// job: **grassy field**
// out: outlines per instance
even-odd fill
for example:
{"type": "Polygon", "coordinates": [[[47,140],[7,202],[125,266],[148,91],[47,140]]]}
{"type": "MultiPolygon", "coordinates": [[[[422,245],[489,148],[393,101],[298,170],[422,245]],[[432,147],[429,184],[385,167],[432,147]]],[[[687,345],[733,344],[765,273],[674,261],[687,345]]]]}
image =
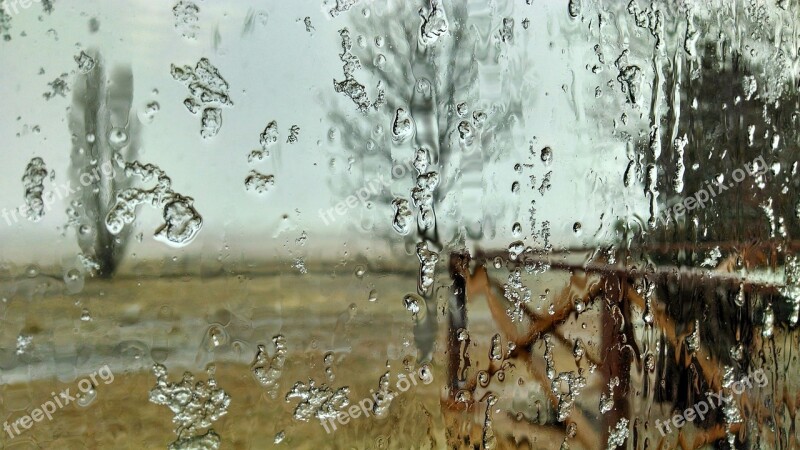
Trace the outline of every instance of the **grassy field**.
{"type": "MultiPolygon", "coordinates": [[[[2,354],[0,418],[12,422],[52,398],[49,394],[70,388],[75,394],[79,380],[107,363],[114,374],[113,383],[98,382],[96,399],[86,407],[69,405],[12,439],[7,433],[0,438],[4,448],[115,449],[166,448],[175,438],[170,409],[148,402],[148,392],[156,383],[150,369],[155,360],[167,366],[172,381],[179,381],[184,370],[190,370],[201,380],[207,363],[216,363],[217,383],[233,398],[227,415],[213,425],[225,449],[298,448],[406,448],[404,443],[419,441],[429,431],[419,428],[420,418],[438,417],[438,384],[419,384],[396,398],[388,419],[361,418],[327,435],[320,423],[304,423],[291,418],[297,401],[286,402],[283,397],[295,382],[313,380],[336,387],[350,386],[352,402],[368,397],[385,371],[391,371],[393,385],[399,373],[415,369],[418,353],[414,345],[412,315],[403,308],[402,298],[417,281],[409,276],[367,273],[360,275],[325,276],[299,275],[190,278],[122,278],[111,281],[89,280],[80,294],[66,295],[59,280],[44,275],[13,281],[13,293],[0,305],[2,354]],[[280,333],[286,337],[289,352],[277,400],[270,398],[252,375],[249,367],[260,342],[273,352],[271,337],[280,333]],[[333,352],[333,380],[329,380],[322,360],[327,352],[333,352]],[[18,336],[30,337],[30,343],[17,355],[18,336]],[[286,436],[281,444],[274,444],[275,436],[283,430],[286,436]],[[369,301],[372,290],[378,296],[376,301],[369,301]],[[398,428],[398,423],[406,423],[409,429],[398,428]]],[[[12,282],[4,286],[10,293],[12,282]]]]}
{"type": "MultiPolygon", "coordinates": [[[[468,290],[469,346],[448,347],[448,317],[452,291],[449,278],[441,276],[426,314],[433,316],[427,326],[418,325],[401,300],[416,288],[416,272],[367,270],[362,276],[348,267],[323,275],[288,270],[238,276],[178,277],[136,276],[106,280],[88,279],[80,293],[69,295],[57,275],[22,276],[0,284],[3,299],[0,308],[0,420],[12,423],[67,388],[74,394],[80,381],[107,364],[114,375],[114,382],[96,384],[96,398],[85,406],[70,404],[14,438],[1,434],[2,449],[164,449],[176,438],[170,409],[147,401],[156,381],[151,368],[156,361],[168,367],[171,381],[178,382],[186,369],[203,381],[207,364],[215,363],[217,384],[232,397],[228,413],[212,426],[222,440],[221,449],[421,449],[474,448],[493,435],[495,448],[560,449],[570,423],[579,424],[577,437],[568,440],[569,448],[604,448],[600,396],[608,390],[600,345],[602,302],[589,305],[581,315],[566,315],[554,336],[554,366],[558,372],[582,372],[587,381],[565,422],[556,422],[550,382],[543,376],[545,347],[541,338],[529,347],[523,357],[505,357],[509,342],[494,316],[497,307],[478,291],[468,290]],[[284,397],[295,383],[313,381],[336,388],[349,386],[351,403],[357,403],[378,389],[380,376],[389,371],[393,387],[401,373],[417,370],[423,357],[417,344],[427,333],[434,342],[431,367],[434,381],[397,393],[386,418],[358,417],[329,435],[318,421],[304,422],[292,418],[298,400],[286,401],[284,397]],[[272,399],[249,370],[259,343],[273,353],[272,336],[285,335],[288,351],[277,397],[272,399]],[[490,359],[492,337],[499,332],[503,358],[498,361],[490,359]],[[580,337],[588,355],[579,362],[573,356],[573,342],[580,337]],[[447,373],[452,354],[459,364],[456,379],[447,373]],[[332,354],[332,378],[326,375],[325,354],[332,354]],[[476,383],[480,370],[492,374],[489,383],[476,383]],[[464,402],[453,401],[460,388],[468,395],[464,402]],[[496,395],[499,401],[489,408],[489,395],[496,395]],[[279,444],[274,440],[281,431],[285,437],[279,444]]],[[[561,292],[570,299],[581,293],[581,283],[564,275],[550,274],[525,283],[533,287],[532,310],[546,318],[561,292]]],[[[669,406],[655,403],[638,388],[648,376],[635,366],[631,368],[630,414],[663,419],[673,414],[669,406]]],[[[653,443],[660,442],[654,428],[639,422],[636,428],[653,443]]],[[[677,435],[666,438],[663,449],[677,444],[677,435]]],[[[505,274],[491,275],[502,284],[505,274]]],[[[692,435],[692,427],[686,427],[683,435],[692,435]]]]}

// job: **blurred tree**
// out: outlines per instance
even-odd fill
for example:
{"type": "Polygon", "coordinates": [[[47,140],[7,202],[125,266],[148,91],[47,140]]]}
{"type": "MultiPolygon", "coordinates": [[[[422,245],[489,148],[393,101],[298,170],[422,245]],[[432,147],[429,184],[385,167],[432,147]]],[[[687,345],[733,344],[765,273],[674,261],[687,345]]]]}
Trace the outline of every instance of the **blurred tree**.
{"type": "Polygon", "coordinates": [[[109,168],[120,169],[115,163],[115,154],[121,154],[124,160],[135,160],[138,152],[140,123],[132,108],[133,90],[133,76],[130,67],[116,67],[107,79],[104,65],[101,56],[93,50],[78,62],[82,70],[77,76],[73,91],[73,102],[69,112],[69,125],[73,139],[70,173],[72,187],[76,190],[68,213],[70,225],[74,227],[85,265],[95,274],[105,278],[112,277],[124,255],[124,251],[129,242],[132,227],[127,227],[115,236],[110,233],[105,224],[106,215],[114,203],[115,193],[131,186],[132,182],[123,173],[109,172],[109,168]]]}

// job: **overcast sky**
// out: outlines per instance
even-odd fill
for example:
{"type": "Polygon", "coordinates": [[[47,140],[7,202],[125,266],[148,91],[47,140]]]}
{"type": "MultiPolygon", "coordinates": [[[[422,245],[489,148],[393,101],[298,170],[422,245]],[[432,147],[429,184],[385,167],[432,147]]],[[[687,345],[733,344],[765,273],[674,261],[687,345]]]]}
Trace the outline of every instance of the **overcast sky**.
{"type": "MultiPolygon", "coordinates": [[[[134,78],[134,105],[142,111],[149,102],[157,101],[161,107],[153,122],[142,126],[140,161],[160,166],[172,179],[174,191],[193,198],[205,224],[197,239],[187,247],[174,250],[151,238],[162,221],[159,212],[142,206],[135,225],[145,238],[128,249],[140,258],[195,254],[246,256],[340,255],[365,249],[380,251],[387,246],[375,233],[357,231],[365,214],[390,224],[391,208],[384,204],[371,213],[358,205],[331,225],[321,221],[318,210],[332,207],[344,197],[342,189],[335,188],[339,171],[329,169],[333,159],[338,169],[349,164],[338,143],[327,139],[332,125],[326,114],[332,108],[342,108],[353,121],[365,120],[350,100],[333,92],[332,79],[342,79],[340,29],[351,20],[365,20],[361,9],[372,4],[369,0],[333,20],[325,16],[320,0],[284,2],[245,1],[214,2],[200,1],[199,29],[195,40],[184,39],[175,28],[171,2],[143,0],[81,1],[59,0],[52,15],[43,14],[39,3],[12,15],[11,42],[0,42],[0,96],[0,151],[4,152],[0,173],[0,207],[12,210],[24,202],[21,177],[30,158],[38,155],[57,176],[46,188],[63,184],[69,163],[70,135],[66,118],[72,95],[45,100],[48,84],[64,72],[71,86],[77,67],[73,57],[88,48],[100,48],[107,69],[119,65],[132,67],[134,78]],[[201,57],[209,58],[229,84],[233,107],[223,109],[223,127],[216,137],[205,141],[200,135],[200,116],[190,114],[182,103],[189,91],[169,75],[170,64],[194,66],[201,57]],[[272,156],[259,164],[249,164],[246,156],[259,145],[259,135],[270,120],[277,120],[281,136],[272,156]],[[245,191],[244,180],[251,169],[276,175],[276,184],[265,196],[245,191]],[[301,127],[299,142],[291,145],[284,143],[291,124],[301,127]],[[257,18],[250,32],[244,32],[247,16],[263,12],[268,18],[265,25],[257,18]],[[294,242],[305,230],[308,246],[300,251],[294,242]],[[314,29],[308,33],[302,20],[309,16],[314,29]],[[92,18],[100,24],[97,33],[89,33],[92,18]]],[[[521,2],[500,13],[516,18],[517,46],[524,46],[533,68],[527,82],[535,93],[525,110],[513,143],[484,168],[483,179],[487,189],[481,205],[464,205],[460,207],[491,209],[495,203],[504,211],[492,233],[487,233],[482,242],[486,246],[506,246],[513,240],[510,231],[515,217],[528,229],[529,199],[536,199],[538,221],[549,220],[555,243],[578,246],[601,226],[600,213],[612,198],[627,162],[623,145],[593,136],[585,110],[596,85],[582,79],[590,43],[579,41],[570,52],[563,51],[574,34],[562,7],[541,6],[536,15],[521,2]],[[528,144],[535,136],[537,149],[549,144],[554,150],[552,188],[542,196],[514,172],[514,163],[527,163],[528,144]],[[522,180],[523,192],[519,200],[512,197],[511,184],[516,178],[522,180]],[[581,220],[585,232],[575,237],[571,226],[581,220]],[[519,25],[526,16],[532,23],[527,31],[519,25]]],[[[66,203],[57,204],[40,223],[21,221],[9,227],[0,217],[1,259],[21,263],[68,259],[79,251],[72,230],[63,238],[59,230],[66,222],[66,203]]],[[[377,176],[352,170],[348,186],[360,186],[377,176]]],[[[370,120],[390,128],[393,109],[371,114],[370,120]]],[[[372,64],[357,74],[373,92],[372,64]]],[[[641,209],[643,199],[639,192],[626,194],[641,209]]],[[[437,219],[448,221],[448,211],[441,211],[437,219]]]]}

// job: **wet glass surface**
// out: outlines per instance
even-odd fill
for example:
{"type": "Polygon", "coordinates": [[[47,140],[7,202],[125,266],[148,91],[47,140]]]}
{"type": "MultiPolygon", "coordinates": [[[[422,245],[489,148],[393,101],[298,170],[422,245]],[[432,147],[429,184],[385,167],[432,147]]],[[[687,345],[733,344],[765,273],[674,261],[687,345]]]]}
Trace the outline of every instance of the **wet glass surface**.
{"type": "Polygon", "coordinates": [[[788,449],[800,446],[796,430],[798,322],[800,303],[798,164],[800,3],[788,0],[637,1],[547,0],[309,0],[297,1],[3,0],[0,4],[0,325],[0,447],[12,449],[391,449],[788,449]]]}

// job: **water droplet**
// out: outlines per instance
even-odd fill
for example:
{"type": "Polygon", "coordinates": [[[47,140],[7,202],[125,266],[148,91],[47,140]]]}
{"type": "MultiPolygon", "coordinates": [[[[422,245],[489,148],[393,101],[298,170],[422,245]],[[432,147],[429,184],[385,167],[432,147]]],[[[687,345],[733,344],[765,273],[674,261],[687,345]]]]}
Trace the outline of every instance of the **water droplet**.
{"type": "MultiPolygon", "coordinates": [[[[282,335],[276,335],[273,339],[275,350],[274,356],[270,360],[264,345],[258,345],[258,350],[255,358],[251,366],[251,372],[260,385],[264,387],[272,398],[276,398],[279,386],[279,380],[282,374],[287,354],[286,338],[282,335]]],[[[315,345],[312,341],[312,349],[315,345]]]]}
{"type": "Polygon", "coordinates": [[[30,221],[37,222],[41,220],[45,213],[45,199],[53,199],[52,191],[48,197],[44,192],[44,182],[48,177],[49,173],[42,158],[38,157],[33,157],[26,167],[22,178],[24,193],[25,205],[28,207],[24,214],[30,221]]]}
{"type": "Polygon", "coordinates": [[[457,128],[460,138],[462,142],[465,146],[471,146],[474,140],[475,131],[471,123],[465,120],[464,120],[459,123],[457,128]]]}
{"type": "MultiPolygon", "coordinates": [[[[184,429],[200,429],[209,428],[212,423],[226,414],[231,401],[230,395],[218,387],[217,381],[214,377],[215,369],[213,364],[207,367],[208,381],[195,381],[195,376],[190,372],[185,372],[182,380],[178,383],[170,382],[166,367],[160,364],[155,364],[152,371],[156,377],[156,383],[149,393],[150,402],[168,407],[174,414],[174,423],[180,423],[184,429]]],[[[219,448],[221,438],[210,429],[207,433],[201,436],[186,437],[170,444],[170,448],[219,448]]]]}
{"type": "Polygon", "coordinates": [[[76,269],[72,269],[67,272],[65,277],[66,281],[70,281],[72,282],[77,281],[79,280],[81,276],[80,272],[76,269]]]}
{"type": "Polygon", "coordinates": [[[656,364],[655,363],[655,359],[654,355],[648,353],[645,359],[645,365],[646,369],[650,372],[654,372],[656,364]]]}
{"type": "Polygon", "coordinates": [[[420,302],[418,296],[415,294],[407,294],[403,299],[403,303],[405,308],[414,315],[418,314],[420,310],[420,302]]]}
{"type": "Polygon", "coordinates": [[[385,69],[386,61],[386,57],[382,54],[378,54],[374,59],[373,63],[374,63],[375,67],[379,69],[379,70],[383,70],[385,69]]]}
{"type": "Polygon", "coordinates": [[[519,237],[521,234],[521,225],[519,222],[515,222],[512,227],[512,235],[515,237],[519,237]]]}
{"type": "Polygon", "coordinates": [[[393,222],[392,224],[395,231],[402,235],[407,235],[411,230],[413,223],[413,214],[410,209],[408,200],[400,198],[395,198],[392,202],[392,206],[394,210],[393,218],[393,222]]]}
{"type": "Polygon", "coordinates": [[[465,102],[461,102],[456,105],[456,112],[458,116],[463,118],[467,115],[468,111],[468,107],[466,103],[465,102]]]}
{"type": "Polygon", "coordinates": [[[108,136],[108,141],[115,150],[119,150],[123,148],[128,142],[128,135],[124,129],[120,128],[112,128],[108,136]]]}
{"type": "Polygon", "coordinates": [[[414,134],[414,124],[411,115],[403,108],[398,108],[395,112],[394,118],[392,122],[392,130],[393,140],[398,143],[404,141],[414,134]]]}
{"type": "Polygon", "coordinates": [[[425,385],[430,384],[433,380],[433,372],[428,364],[423,364],[418,371],[419,378],[425,385]]]}
{"type": "Polygon", "coordinates": [[[490,359],[498,361],[502,360],[502,356],[501,339],[499,334],[495,334],[492,338],[491,345],[490,354],[489,352],[490,359]]]}
{"type": "Polygon", "coordinates": [[[38,276],[40,272],[39,266],[35,265],[30,265],[26,268],[25,272],[26,274],[29,278],[34,278],[38,276]]]}
{"type": "Polygon", "coordinates": [[[330,128],[327,135],[330,142],[331,141],[332,142],[338,139],[339,135],[339,131],[335,128],[330,128]]]}
{"type": "Polygon", "coordinates": [[[207,335],[206,351],[212,351],[216,348],[227,344],[229,339],[228,334],[222,326],[214,324],[210,326],[207,330],[206,337],[207,335]]]}
{"type": "Polygon", "coordinates": [[[525,244],[521,241],[517,241],[510,244],[508,248],[509,256],[511,260],[515,260],[523,253],[525,249],[525,244]]]}
{"type": "Polygon", "coordinates": [[[487,114],[482,111],[474,111],[472,115],[473,117],[473,124],[476,128],[481,129],[485,123],[488,117],[487,114]]]}
{"type": "Polygon", "coordinates": [[[460,390],[456,393],[455,398],[456,402],[463,403],[467,403],[471,401],[472,397],[470,392],[465,390],[460,390]]]}
{"type": "Polygon", "coordinates": [[[17,335],[16,348],[16,352],[15,350],[16,355],[21,355],[26,353],[29,349],[32,343],[32,337],[24,334],[17,335]]]}
{"type": "Polygon", "coordinates": [[[552,150],[550,147],[544,147],[541,151],[541,160],[546,166],[551,164],[553,159],[553,155],[552,150]]]}
{"type": "Polygon", "coordinates": [[[469,338],[469,334],[467,330],[463,328],[459,328],[457,331],[457,337],[458,341],[465,341],[469,338]]]}
{"type": "Polygon", "coordinates": [[[93,385],[87,392],[79,392],[76,397],[76,402],[78,406],[82,407],[86,407],[90,405],[94,401],[97,396],[97,392],[93,385]]]}
{"type": "Polygon", "coordinates": [[[430,82],[425,78],[422,78],[417,81],[416,86],[416,91],[422,94],[426,94],[430,91],[431,86],[430,82]]]}
{"type": "Polygon", "coordinates": [[[360,279],[363,278],[366,272],[366,268],[364,266],[360,265],[358,266],[357,266],[354,273],[356,277],[360,279]]]}
{"type": "Polygon", "coordinates": [[[275,179],[274,175],[263,174],[255,170],[251,170],[244,182],[246,190],[250,191],[254,191],[259,194],[263,194],[269,191],[270,188],[275,185],[275,179]]]}
{"type": "Polygon", "coordinates": [[[222,126],[222,109],[210,107],[203,110],[201,121],[201,136],[205,139],[210,139],[218,134],[222,126]]]}
{"type": "Polygon", "coordinates": [[[490,381],[490,377],[488,373],[486,371],[480,370],[477,375],[479,384],[483,387],[487,387],[490,381]]]}

